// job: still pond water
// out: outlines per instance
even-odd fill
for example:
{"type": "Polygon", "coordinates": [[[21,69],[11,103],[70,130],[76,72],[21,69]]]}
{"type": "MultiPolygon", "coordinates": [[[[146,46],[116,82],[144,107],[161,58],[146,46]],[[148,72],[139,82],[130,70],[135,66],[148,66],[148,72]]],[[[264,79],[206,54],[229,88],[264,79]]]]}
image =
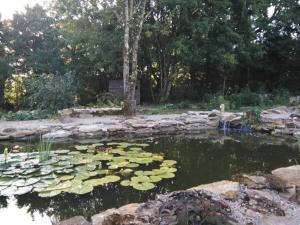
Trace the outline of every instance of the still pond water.
{"type": "MultiPolygon", "coordinates": [[[[300,152],[297,143],[294,139],[261,135],[239,134],[226,134],[215,132],[198,135],[194,135],[190,136],[186,135],[159,137],[154,137],[137,140],[128,140],[140,143],[148,143],[149,147],[145,147],[145,151],[156,153],[164,153],[166,158],[178,161],[176,177],[172,179],[164,180],[157,184],[156,188],[149,191],[138,191],[128,187],[123,187],[118,183],[102,187],[95,188],[93,192],[85,195],[64,194],[51,198],[40,198],[36,193],[15,197],[0,197],[0,214],[1,224],[26,225],[47,225],[78,215],[82,215],[88,218],[97,213],[104,210],[121,206],[129,203],[146,201],[154,198],[156,194],[185,189],[202,184],[227,179],[236,173],[260,171],[270,172],[271,170],[279,167],[293,165],[300,162],[300,152]]],[[[53,149],[64,149],[79,143],[75,141],[71,143],[61,143],[53,145],[53,149]]],[[[17,143],[0,143],[0,153],[6,147],[11,147],[17,143]]],[[[85,140],[84,143],[100,143],[96,140],[85,140]]],[[[26,144],[30,147],[34,146],[26,144]]]]}

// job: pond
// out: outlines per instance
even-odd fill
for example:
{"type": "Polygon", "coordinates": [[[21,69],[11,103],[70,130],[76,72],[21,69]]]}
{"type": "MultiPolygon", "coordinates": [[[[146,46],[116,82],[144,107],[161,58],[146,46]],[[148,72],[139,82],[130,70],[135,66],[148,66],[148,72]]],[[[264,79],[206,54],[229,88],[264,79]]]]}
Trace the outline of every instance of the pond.
{"type": "MultiPolygon", "coordinates": [[[[46,225],[78,215],[82,215],[89,219],[93,215],[109,208],[115,208],[130,203],[143,202],[154,198],[156,194],[185,189],[202,184],[228,179],[235,174],[245,172],[263,171],[268,172],[275,168],[297,164],[300,159],[300,153],[296,139],[254,134],[227,134],[216,132],[210,132],[197,135],[183,135],[152,137],[143,139],[115,140],[84,140],[84,143],[77,141],[62,143],[57,143],[52,146],[52,150],[65,149],[72,149],[75,145],[84,146],[88,144],[99,143],[108,144],[114,142],[121,143],[125,141],[130,143],[141,144],[143,151],[155,154],[152,156],[161,156],[170,161],[176,160],[176,176],[165,179],[155,184],[156,185],[153,189],[145,191],[137,190],[131,187],[124,187],[118,182],[111,183],[94,188],[92,192],[81,195],[69,193],[62,193],[56,196],[48,198],[42,198],[36,192],[12,197],[0,197],[0,212],[1,224],[46,225]]],[[[33,144],[11,143],[0,143],[0,150],[18,144],[30,149],[35,148],[33,144]]]]}

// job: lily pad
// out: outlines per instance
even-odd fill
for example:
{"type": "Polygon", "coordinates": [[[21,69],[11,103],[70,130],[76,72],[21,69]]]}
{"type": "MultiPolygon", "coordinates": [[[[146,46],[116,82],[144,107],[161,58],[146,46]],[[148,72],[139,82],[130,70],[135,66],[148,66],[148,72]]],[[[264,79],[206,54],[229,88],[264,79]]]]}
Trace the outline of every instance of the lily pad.
{"type": "Polygon", "coordinates": [[[93,191],[93,186],[81,184],[76,184],[78,185],[74,185],[70,188],[66,190],[66,192],[71,193],[82,195],[89,193],[93,191]]]}
{"type": "Polygon", "coordinates": [[[67,175],[59,177],[60,180],[63,181],[71,180],[75,177],[72,175],[67,175]]]}
{"type": "Polygon", "coordinates": [[[83,181],[83,185],[94,186],[92,187],[100,186],[105,184],[105,180],[101,179],[90,179],[92,180],[88,180],[84,182],[83,181]]]}
{"type": "Polygon", "coordinates": [[[56,196],[62,193],[62,191],[60,190],[53,190],[55,191],[43,192],[39,193],[38,196],[44,198],[48,198],[56,196]]]}
{"type": "Polygon", "coordinates": [[[86,151],[88,148],[88,146],[84,145],[78,145],[74,146],[75,149],[79,151],[86,151]]]}
{"type": "Polygon", "coordinates": [[[14,194],[18,189],[16,186],[12,186],[8,187],[6,189],[2,190],[1,191],[1,195],[3,196],[10,197],[8,196],[13,196],[14,194]]]}
{"type": "Polygon", "coordinates": [[[121,185],[125,187],[131,186],[131,181],[129,180],[124,180],[120,182],[121,185]]]}
{"type": "Polygon", "coordinates": [[[149,182],[137,183],[133,182],[132,184],[131,182],[132,187],[137,190],[144,191],[150,190],[156,187],[155,186],[154,184],[149,182]]]}
{"type": "Polygon", "coordinates": [[[33,186],[26,186],[22,187],[19,187],[15,193],[13,194],[16,195],[21,195],[26,194],[32,191],[33,190],[33,186]]]}
{"type": "Polygon", "coordinates": [[[173,160],[164,160],[162,164],[161,163],[162,168],[163,166],[167,166],[168,167],[173,166],[177,164],[177,161],[173,160]]]}
{"type": "Polygon", "coordinates": [[[100,179],[104,179],[103,180],[105,184],[117,182],[121,179],[119,176],[114,175],[111,175],[107,176],[103,178],[100,179]]]}

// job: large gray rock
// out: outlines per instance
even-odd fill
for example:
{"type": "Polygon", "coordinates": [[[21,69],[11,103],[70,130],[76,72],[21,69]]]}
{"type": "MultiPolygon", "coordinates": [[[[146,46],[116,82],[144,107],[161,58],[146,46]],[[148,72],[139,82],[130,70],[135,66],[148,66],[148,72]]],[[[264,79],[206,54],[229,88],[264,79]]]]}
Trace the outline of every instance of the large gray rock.
{"type": "Polygon", "coordinates": [[[225,199],[236,200],[239,198],[240,194],[240,186],[238,182],[234,182],[225,180],[223,181],[217,182],[209,184],[202,185],[195,187],[189,190],[202,190],[211,192],[217,194],[221,194],[225,199]]]}
{"type": "Polygon", "coordinates": [[[293,166],[284,168],[280,168],[272,171],[272,174],[278,177],[284,181],[285,181],[287,186],[292,187],[293,185],[297,185],[295,186],[300,187],[300,165],[297,165],[293,166]]]}

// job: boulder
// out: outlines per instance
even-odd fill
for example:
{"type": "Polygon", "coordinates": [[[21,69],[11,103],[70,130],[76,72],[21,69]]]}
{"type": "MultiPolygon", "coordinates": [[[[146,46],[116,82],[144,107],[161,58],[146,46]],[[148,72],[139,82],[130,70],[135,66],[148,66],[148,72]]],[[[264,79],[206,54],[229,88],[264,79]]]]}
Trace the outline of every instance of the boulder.
{"type": "Polygon", "coordinates": [[[195,187],[189,190],[202,190],[211,192],[216,194],[220,194],[226,199],[232,200],[236,200],[239,198],[240,194],[240,186],[238,182],[234,182],[225,180],[223,181],[217,182],[209,184],[202,185],[195,187]]]}
{"type": "Polygon", "coordinates": [[[232,176],[232,180],[244,185],[251,189],[273,189],[279,191],[284,191],[285,187],[285,182],[278,177],[275,176],[270,174],[265,174],[261,172],[257,172],[249,175],[245,174],[239,174],[232,176]]]}
{"type": "Polygon", "coordinates": [[[86,221],[84,217],[80,216],[76,216],[74,217],[69,219],[58,223],[55,225],[92,225],[87,221],[86,221]]]}
{"type": "Polygon", "coordinates": [[[272,171],[272,174],[281,179],[285,182],[288,187],[293,187],[291,186],[295,185],[298,187],[300,187],[300,165],[295,165],[297,166],[293,166],[284,168],[280,168],[272,171]]]}
{"type": "Polygon", "coordinates": [[[131,214],[129,214],[130,210],[109,209],[99,214],[92,216],[92,225],[123,225],[130,224],[134,219],[135,215],[131,214]]]}

